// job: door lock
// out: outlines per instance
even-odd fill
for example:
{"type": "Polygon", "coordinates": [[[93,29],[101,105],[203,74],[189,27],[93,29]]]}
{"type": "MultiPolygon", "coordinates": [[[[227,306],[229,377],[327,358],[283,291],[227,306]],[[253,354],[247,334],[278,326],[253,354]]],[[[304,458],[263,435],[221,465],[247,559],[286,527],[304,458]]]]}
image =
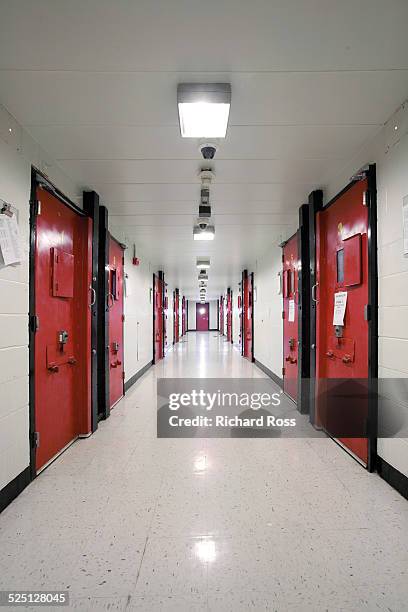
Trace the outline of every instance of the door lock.
{"type": "Polygon", "coordinates": [[[58,332],[58,341],[60,345],[61,350],[62,350],[64,345],[68,342],[69,335],[67,331],[66,330],[62,330],[58,332]]]}
{"type": "Polygon", "coordinates": [[[335,328],[335,334],[336,338],[342,338],[343,336],[343,330],[344,326],[340,325],[336,325],[335,328]]]}
{"type": "Polygon", "coordinates": [[[116,353],[119,351],[119,343],[117,342],[112,342],[112,351],[116,353]]]}

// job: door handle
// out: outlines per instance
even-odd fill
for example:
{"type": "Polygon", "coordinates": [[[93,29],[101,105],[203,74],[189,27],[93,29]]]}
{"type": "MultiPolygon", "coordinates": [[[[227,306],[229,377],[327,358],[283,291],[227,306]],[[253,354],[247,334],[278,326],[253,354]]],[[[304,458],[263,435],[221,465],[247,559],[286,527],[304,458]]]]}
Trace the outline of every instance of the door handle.
{"type": "Polygon", "coordinates": [[[110,291],[107,295],[107,308],[110,309],[113,307],[114,303],[114,296],[110,291]]]}
{"type": "Polygon", "coordinates": [[[95,305],[96,301],[96,292],[94,288],[93,288],[91,284],[89,288],[92,294],[92,298],[90,304],[89,303],[90,308],[95,305]]]}
{"type": "Polygon", "coordinates": [[[312,286],[311,293],[312,300],[316,303],[318,303],[318,300],[316,296],[317,290],[317,286],[318,288],[319,283],[317,283],[312,286]]]}

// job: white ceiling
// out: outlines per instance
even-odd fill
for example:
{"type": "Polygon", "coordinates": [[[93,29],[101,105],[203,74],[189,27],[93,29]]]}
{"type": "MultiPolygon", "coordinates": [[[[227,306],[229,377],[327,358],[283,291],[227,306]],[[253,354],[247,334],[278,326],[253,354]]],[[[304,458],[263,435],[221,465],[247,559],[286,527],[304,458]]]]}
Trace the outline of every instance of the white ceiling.
{"type": "Polygon", "coordinates": [[[86,0],[16,0],[0,2],[0,101],[56,160],[68,176],[85,188],[95,189],[109,209],[111,226],[118,235],[126,235],[151,260],[154,269],[164,269],[169,280],[191,299],[199,294],[195,261],[197,255],[210,256],[209,297],[216,297],[238,278],[243,267],[252,265],[256,258],[295,230],[299,205],[306,201],[309,191],[324,186],[328,178],[347,162],[380,127],[408,95],[408,2],[404,0],[226,0],[86,0]],[[213,163],[216,178],[211,194],[217,236],[213,243],[193,243],[192,224],[197,212],[201,160],[197,142],[181,139],[177,121],[176,84],[190,81],[228,81],[232,87],[230,127],[213,163]]]}

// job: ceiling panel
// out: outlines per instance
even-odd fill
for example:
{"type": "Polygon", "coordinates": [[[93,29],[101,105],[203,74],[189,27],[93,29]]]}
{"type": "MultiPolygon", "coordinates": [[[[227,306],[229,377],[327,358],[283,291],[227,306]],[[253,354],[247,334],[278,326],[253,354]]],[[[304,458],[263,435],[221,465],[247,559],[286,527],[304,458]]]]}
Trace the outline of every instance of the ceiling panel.
{"type": "Polygon", "coordinates": [[[256,258],[289,236],[296,229],[298,209],[313,189],[323,187],[326,179],[343,168],[408,96],[408,2],[401,0],[253,0],[249,3],[232,0],[189,1],[185,0],[86,0],[16,0],[2,3],[0,29],[0,100],[77,185],[96,190],[110,211],[110,229],[130,243],[135,242],[156,269],[162,267],[171,281],[195,295],[196,280],[195,256],[212,256],[209,289],[214,297],[238,278],[243,266],[256,267],[256,258]],[[200,183],[197,174],[202,164],[196,140],[183,140],[179,133],[176,103],[177,83],[191,81],[226,81],[232,84],[232,100],[229,131],[212,164],[216,177],[210,189],[217,235],[213,243],[197,243],[192,240],[192,225],[196,216],[200,183]]]}
{"type": "MultiPolygon", "coordinates": [[[[194,160],[112,160],[108,161],[66,160],[60,162],[60,166],[68,176],[73,177],[82,184],[92,187],[95,183],[102,184],[122,182],[129,183],[196,183],[198,195],[200,181],[198,175],[204,163],[194,160]]],[[[284,160],[218,160],[210,165],[215,171],[217,183],[259,183],[292,182],[296,184],[309,184],[312,188],[330,169],[334,171],[337,166],[337,160],[322,159],[320,160],[294,160],[288,163],[284,160]]]]}
{"type": "Polygon", "coordinates": [[[23,71],[0,71],[1,101],[23,125],[104,125],[177,126],[176,88],[179,82],[204,80],[209,82],[223,79],[232,83],[231,125],[335,124],[382,124],[405,98],[408,84],[408,71],[344,72],[305,73],[301,72],[275,73],[212,73],[201,75],[195,73],[137,73],[29,72],[23,71]]]}
{"type": "MultiPolygon", "coordinates": [[[[202,160],[197,140],[181,138],[178,126],[170,127],[110,126],[45,126],[29,128],[32,136],[42,143],[43,147],[57,159],[182,159],[202,160]]],[[[227,139],[219,142],[219,148],[216,154],[215,162],[220,159],[298,159],[328,158],[342,159],[359,149],[365,141],[380,128],[376,125],[329,126],[325,125],[306,126],[295,125],[291,126],[229,126],[227,139]]]]}
{"type": "MultiPolygon", "coordinates": [[[[190,221],[197,212],[197,201],[192,200],[187,202],[170,202],[166,201],[156,202],[121,202],[113,204],[107,203],[108,210],[111,216],[126,216],[131,215],[135,216],[144,215],[189,215],[190,221]]],[[[296,211],[299,206],[299,202],[294,202],[292,206],[278,202],[235,201],[229,202],[217,200],[212,197],[211,201],[213,213],[218,217],[224,215],[255,214],[279,215],[291,211],[296,211]]]]}
{"type": "Polygon", "coordinates": [[[406,28],[408,21],[408,3],[402,0],[307,0],[254,0],[247,2],[232,0],[208,0],[204,2],[181,0],[116,0],[69,0],[15,0],[2,3],[2,24],[0,40],[0,67],[49,68],[104,70],[212,70],[216,69],[245,70],[343,69],[407,67],[408,47],[406,28]]]}

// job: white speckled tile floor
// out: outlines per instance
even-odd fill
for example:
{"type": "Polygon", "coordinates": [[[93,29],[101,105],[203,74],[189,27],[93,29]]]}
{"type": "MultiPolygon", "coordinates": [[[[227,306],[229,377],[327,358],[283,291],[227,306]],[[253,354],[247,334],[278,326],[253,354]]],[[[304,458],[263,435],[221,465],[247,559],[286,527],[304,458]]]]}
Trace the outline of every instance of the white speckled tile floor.
{"type": "Polygon", "coordinates": [[[72,610],[209,611],[249,610],[312,611],[408,610],[408,502],[377,476],[366,472],[329,439],[156,439],[156,377],[264,377],[263,373],[239,355],[225,340],[211,333],[190,334],[160,364],[148,370],[91,438],[75,443],[19,496],[0,516],[1,589],[69,589],[72,610]]]}

